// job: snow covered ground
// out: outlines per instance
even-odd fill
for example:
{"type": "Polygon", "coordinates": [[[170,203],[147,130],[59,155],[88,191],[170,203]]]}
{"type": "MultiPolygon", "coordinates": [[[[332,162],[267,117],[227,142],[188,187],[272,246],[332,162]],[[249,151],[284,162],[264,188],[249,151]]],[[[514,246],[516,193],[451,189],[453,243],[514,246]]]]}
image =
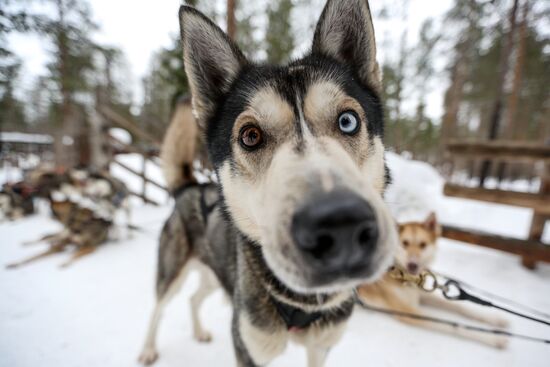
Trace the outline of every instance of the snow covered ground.
{"type": "MultiPolygon", "coordinates": [[[[168,204],[162,207],[140,206],[134,207],[134,223],[145,229],[133,239],[111,243],[67,269],[62,270],[57,267],[64,259],[64,255],[58,255],[23,268],[9,271],[0,266],[0,367],[33,367],[37,366],[102,367],[137,366],[137,360],[154,300],[154,280],[158,232],[172,207],[168,204]]],[[[351,319],[345,337],[330,353],[326,366],[549,366],[550,347],[512,339],[507,350],[498,351],[470,342],[404,325],[386,316],[357,310],[351,319]]],[[[530,212],[519,209],[446,198],[441,195],[443,181],[431,167],[423,163],[407,161],[391,154],[387,159],[394,173],[394,184],[386,197],[392,208],[403,219],[419,219],[430,210],[435,210],[442,221],[515,236],[525,236],[530,218],[530,212]]],[[[550,266],[542,264],[533,272],[522,269],[516,256],[441,239],[439,254],[434,269],[457,277],[482,288],[544,311],[550,311],[550,266]]],[[[229,327],[231,310],[220,290],[207,300],[202,312],[205,323],[215,337],[210,345],[198,344],[192,338],[188,298],[197,286],[197,279],[194,273],[166,310],[158,338],[160,358],[155,366],[234,366],[229,327]]],[[[58,225],[43,212],[23,220],[0,224],[0,265],[42,250],[42,245],[23,247],[21,243],[57,229],[58,225]]],[[[306,366],[305,351],[298,346],[290,345],[284,354],[271,365],[278,367],[306,366]]],[[[512,331],[542,337],[550,337],[550,329],[509,316],[512,331]]]]}

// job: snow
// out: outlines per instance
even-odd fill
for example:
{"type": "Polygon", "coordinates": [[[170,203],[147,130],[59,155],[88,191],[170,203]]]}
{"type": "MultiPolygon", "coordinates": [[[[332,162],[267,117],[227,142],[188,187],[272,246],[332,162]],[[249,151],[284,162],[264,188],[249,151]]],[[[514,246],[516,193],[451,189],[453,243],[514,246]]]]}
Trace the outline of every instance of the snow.
{"type": "Polygon", "coordinates": [[[17,143],[22,143],[45,144],[53,144],[53,139],[50,135],[40,134],[33,134],[17,132],[2,132],[0,135],[0,141],[6,142],[17,143]]]}
{"type": "Polygon", "coordinates": [[[126,130],[121,128],[110,128],[109,131],[109,135],[110,135],[119,141],[125,144],[130,145],[132,142],[132,137],[130,133],[126,130]]]}
{"type": "MultiPolygon", "coordinates": [[[[154,302],[154,282],[158,233],[172,206],[168,204],[158,207],[134,206],[134,223],[142,229],[134,238],[110,243],[64,271],[57,267],[67,254],[57,255],[20,269],[9,271],[0,266],[0,367],[60,366],[81,367],[137,366],[137,360],[154,302]]],[[[548,366],[550,347],[512,339],[507,351],[499,351],[457,338],[408,326],[386,316],[357,310],[351,319],[343,339],[329,354],[326,366],[536,366],[548,366]]],[[[442,180],[430,166],[391,155],[387,159],[394,172],[394,183],[388,192],[387,199],[395,210],[407,202],[419,212],[419,219],[430,210],[435,210],[443,221],[503,233],[520,235],[525,233],[529,217],[523,210],[446,198],[441,195],[442,180]]],[[[544,311],[550,311],[550,265],[540,264],[536,272],[521,268],[517,257],[499,252],[441,239],[435,270],[454,275],[481,288],[544,311]]],[[[167,307],[159,332],[158,343],[160,358],[155,366],[233,366],[234,362],[230,332],[231,308],[220,290],[206,301],[202,313],[205,326],[213,333],[214,339],[210,345],[200,344],[193,340],[188,299],[198,284],[196,274],[192,274],[182,290],[167,307]]],[[[22,246],[22,242],[35,239],[60,227],[43,212],[19,221],[0,224],[1,251],[0,264],[4,264],[41,251],[44,245],[22,246]]],[[[292,345],[271,366],[282,367],[306,366],[304,348],[292,345]]],[[[512,331],[540,337],[550,337],[550,330],[525,320],[509,317],[512,331]]],[[[139,160],[129,154],[126,163],[139,166],[139,160]]],[[[130,178],[127,174],[120,172],[121,177],[130,178]]]]}
{"type": "Polygon", "coordinates": [[[5,183],[14,183],[22,180],[23,178],[23,173],[21,169],[16,167],[10,166],[6,166],[1,169],[0,170],[0,187],[5,183]]]}

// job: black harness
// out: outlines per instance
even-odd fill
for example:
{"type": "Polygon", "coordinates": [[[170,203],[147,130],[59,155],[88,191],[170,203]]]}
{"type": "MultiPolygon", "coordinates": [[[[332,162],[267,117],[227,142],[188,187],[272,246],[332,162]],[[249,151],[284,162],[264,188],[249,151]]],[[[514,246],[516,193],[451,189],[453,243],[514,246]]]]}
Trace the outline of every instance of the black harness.
{"type": "Polygon", "coordinates": [[[307,312],[303,310],[277,300],[273,297],[270,298],[275,307],[278,313],[285,323],[289,331],[298,331],[304,329],[308,327],[323,316],[323,313],[319,311],[311,312],[307,312]]]}
{"type": "Polygon", "coordinates": [[[172,193],[173,197],[177,199],[179,196],[184,194],[188,189],[193,188],[199,188],[200,192],[200,206],[202,218],[205,223],[207,222],[208,215],[213,211],[218,204],[218,200],[209,205],[207,204],[205,196],[205,189],[211,184],[201,184],[194,182],[192,183],[188,183],[181,186],[172,193]]]}

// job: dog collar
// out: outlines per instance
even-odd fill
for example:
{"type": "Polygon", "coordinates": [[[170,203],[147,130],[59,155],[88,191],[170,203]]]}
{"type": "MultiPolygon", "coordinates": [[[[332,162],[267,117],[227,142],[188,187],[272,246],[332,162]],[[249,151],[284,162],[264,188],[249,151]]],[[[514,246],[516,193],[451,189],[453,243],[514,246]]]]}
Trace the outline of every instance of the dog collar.
{"type": "Polygon", "coordinates": [[[317,311],[315,312],[307,312],[303,310],[279,301],[272,297],[272,301],[278,313],[285,323],[289,331],[298,331],[304,329],[308,327],[313,323],[322,317],[322,312],[317,311]]]}

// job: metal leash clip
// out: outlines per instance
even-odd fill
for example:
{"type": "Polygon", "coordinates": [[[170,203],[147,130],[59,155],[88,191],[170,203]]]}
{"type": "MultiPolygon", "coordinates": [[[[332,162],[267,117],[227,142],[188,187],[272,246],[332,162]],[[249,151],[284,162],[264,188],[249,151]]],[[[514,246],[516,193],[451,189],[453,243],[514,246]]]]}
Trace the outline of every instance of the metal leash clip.
{"type": "Polygon", "coordinates": [[[417,275],[412,274],[402,267],[398,265],[394,265],[389,269],[388,273],[391,278],[403,283],[407,283],[412,284],[416,286],[426,292],[430,293],[440,288],[444,289],[443,286],[439,284],[437,278],[435,274],[429,270],[425,270],[417,275]]]}

